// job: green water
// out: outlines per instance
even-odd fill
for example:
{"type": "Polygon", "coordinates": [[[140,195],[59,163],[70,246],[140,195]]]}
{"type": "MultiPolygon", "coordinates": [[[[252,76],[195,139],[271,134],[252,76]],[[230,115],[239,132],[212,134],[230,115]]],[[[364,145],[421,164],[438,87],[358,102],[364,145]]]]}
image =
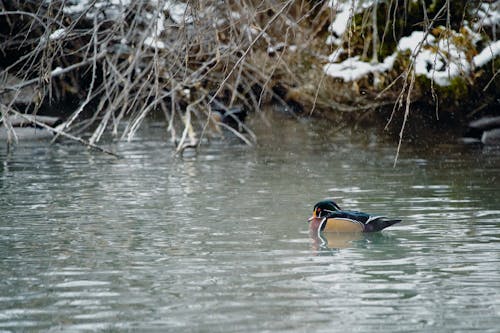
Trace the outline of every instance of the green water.
{"type": "Polygon", "coordinates": [[[277,117],[269,127],[256,128],[260,143],[255,149],[233,142],[214,142],[197,153],[174,158],[171,147],[151,130],[140,134],[134,142],[112,145],[124,158],[116,159],[75,145],[24,143],[9,153],[0,149],[0,332],[34,331],[51,332],[115,331],[151,332],[497,332],[500,325],[500,152],[447,143],[427,147],[403,146],[396,169],[392,167],[396,145],[379,139],[371,132],[321,129],[321,122],[289,120],[277,117]],[[342,207],[401,218],[404,222],[378,234],[345,236],[333,235],[309,236],[307,220],[316,201],[333,196],[342,207]]]}

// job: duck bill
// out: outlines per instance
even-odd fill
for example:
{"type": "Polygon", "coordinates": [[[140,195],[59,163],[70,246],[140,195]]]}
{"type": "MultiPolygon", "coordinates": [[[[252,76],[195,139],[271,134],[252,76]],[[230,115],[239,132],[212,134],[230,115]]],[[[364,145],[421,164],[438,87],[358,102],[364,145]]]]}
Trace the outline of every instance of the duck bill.
{"type": "Polygon", "coordinates": [[[316,211],[313,211],[313,213],[311,217],[309,218],[308,218],[307,222],[311,222],[313,220],[317,218],[316,211]]]}

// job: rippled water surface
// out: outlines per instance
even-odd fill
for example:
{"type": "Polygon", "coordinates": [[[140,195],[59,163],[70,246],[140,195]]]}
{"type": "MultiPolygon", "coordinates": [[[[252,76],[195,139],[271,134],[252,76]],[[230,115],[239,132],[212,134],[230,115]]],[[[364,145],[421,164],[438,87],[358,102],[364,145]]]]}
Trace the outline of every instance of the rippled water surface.
{"type": "Polygon", "coordinates": [[[424,148],[403,146],[397,168],[392,167],[396,146],[376,138],[372,132],[319,129],[320,123],[280,119],[271,121],[272,128],[256,128],[260,145],[253,149],[234,142],[215,142],[195,154],[189,152],[182,157],[173,156],[172,148],[155,134],[141,134],[136,141],[113,146],[124,158],[117,159],[73,145],[24,143],[8,154],[2,146],[0,157],[0,332],[21,331],[66,332],[97,331],[252,332],[498,332],[500,324],[500,152],[446,143],[424,148]],[[334,196],[342,207],[402,218],[404,222],[378,234],[310,236],[306,220],[316,200],[334,196]]]}

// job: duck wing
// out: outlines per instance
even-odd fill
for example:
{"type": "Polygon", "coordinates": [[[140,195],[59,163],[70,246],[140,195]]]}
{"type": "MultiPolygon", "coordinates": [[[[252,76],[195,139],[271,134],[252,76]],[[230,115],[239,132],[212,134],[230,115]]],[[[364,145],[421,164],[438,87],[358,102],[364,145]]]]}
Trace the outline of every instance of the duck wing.
{"type": "Polygon", "coordinates": [[[386,217],[380,216],[375,216],[377,217],[373,217],[368,221],[366,222],[364,231],[367,232],[373,232],[380,231],[384,229],[397,223],[401,222],[401,219],[390,219],[386,217]]]}
{"type": "Polygon", "coordinates": [[[361,212],[357,211],[335,211],[328,215],[328,217],[340,218],[345,219],[351,220],[365,224],[369,222],[371,217],[372,219],[373,217],[366,213],[361,212]]]}
{"type": "Polygon", "coordinates": [[[379,216],[371,215],[366,213],[355,211],[336,211],[328,215],[328,218],[340,218],[354,221],[363,223],[364,227],[364,232],[374,232],[382,230],[401,221],[400,219],[391,219],[384,216],[379,216]]]}

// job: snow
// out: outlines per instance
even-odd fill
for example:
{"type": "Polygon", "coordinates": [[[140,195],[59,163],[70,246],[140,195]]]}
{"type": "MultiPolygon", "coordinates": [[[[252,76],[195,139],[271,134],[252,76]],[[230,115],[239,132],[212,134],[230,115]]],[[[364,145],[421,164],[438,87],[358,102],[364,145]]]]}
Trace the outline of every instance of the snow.
{"type": "Polygon", "coordinates": [[[348,8],[346,8],[341,11],[337,12],[335,19],[330,26],[329,30],[333,33],[338,37],[341,37],[344,33],[347,28],[350,18],[350,12],[348,8]]]}
{"type": "MultiPolygon", "coordinates": [[[[340,57],[347,52],[342,48],[345,34],[349,27],[351,14],[361,12],[374,5],[376,0],[355,1],[343,0],[330,0],[328,4],[335,16],[329,28],[331,34],[325,41],[327,45],[336,45],[337,49],[328,57],[328,63],[322,68],[327,75],[349,81],[357,80],[371,73],[378,73],[391,70],[397,56],[409,51],[415,74],[424,76],[432,80],[439,85],[445,86],[450,84],[452,78],[462,75],[468,75],[473,68],[481,67],[496,57],[500,56],[500,41],[491,42],[477,55],[470,60],[470,53],[465,46],[453,42],[465,39],[472,45],[481,45],[482,37],[480,33],[485,26],[490,26],[495,32],[500,22],[500,2],[482,3],[475,12],[476,18],[473,23],[465,22],[459,33],[451,30],[451,35],[436,37],[424,31],[413,31],[410,36],[401,37],[394,53],[389,56],[381,63],[372,63],[361,61],[359,55],[355,54],[339,63],[340,57]]],[[[445,31],[446,27],[438,27],[445,31]]]]}
{"type": "Polygon", "coordinates": [[[165,2],[164,10],[168,11],[170,17],[175,23],[179,25],[184,24],[189,24],[194,21],[193,17],[189,13],[189,8],[188,4],[169,0],[165,2]]]}
{"type": "Polygon", "coordinates": [[[425,50],[418,55],[415,60],[415,75],[422,75],[432,80],[440,86],[448,86],[451,79],[460,75],[468,72],[470,67],[468,64],[462,64],[453,62],[445,63],[438,54],[425,50]]]}
{"type": "Polygon", "coordinates": [[[334,63],[338,61],[340,57],[345,51],[342,47],[340,47],[336,49],[332,54],[328,56],[328,60],[330,63],[334,63]]]}
{"type": "Polygon", "coordinates": [[[56,30],[49,36],[49,40],[56,40],[60,39],[65,35],[66,31],[64,28],[61,28],[56,30]]]}
{"type": "Polygon", "coordinates": [[[77,14],[83,12],[88,6],[88,1],[84,0],[83,0],[78,3],[73,5],[68,5],[64,6],[63,11],[66,14],[77,14]]]}
{"type": "Polygon", "coordinates": [[[233,20],[240,20],[241,18],[241,14],[235,11],[231,11],[230,16],[233,20]]]}
{"type": "Polygon", "coordinates": [[[166,44],[163,42],[154,37],[147,37],[144,41],[144,45],[154,48],[160,49],[164,49],[166,48],[166,44]]]}
{"type": "MultiPolygon", "coordinates": [[[[396,58],[409,51],[415,74],[424,76],[432,80],[439,85],[449,85],[452,78],[462,75],[467,75],[474,69],[483,66],[500,55],[500,41],[485,42],[481,34],[485,26],[490,27],[494,36],[500,23],[500,1],[480,4],[474,12],[474,20],[470,22],[465,21],[459,33],[452,31],[450,35],[434,36],[423,31],[414,31],[408,36],[402,37],[399,41],[394,53],[387,57],[381,62],[372,62],[362,61],[359,55],[354,54],[345,60],[346,51],[342,47],[343,43],[350,24],[352,15],[370,8],[379,0],[329,0],[328,4],[335,16],[328,29],[330,33],[325,43],[338,47],[328,56],[328,61],[323,68],[324,72],[328,75],[348,81],[358,80],[372,73],[379,73],[386,72],[392,69],[396,58]],[[479,53],[471,59],[471,52],[463,45],[453,42],[465,39],[471,44],[477,46],[487,44],[483,49],[478,49],[479,53]]],[[[146,0],[150,4],[157,7],[155,12],[146,14],[151,23],[151,30],[144,41],[144,45],[158,49],[163,49],[167,46],[159,37],[166,32],[168,18],[177,25],[190,24],[194,22],[190,2],[179,0],[146,0]]],[[[92,5],[94,9],[104,7],[107,15],[109,10],[113,18],[118,19],[125,8],[131,4],[132,0],[74,0],[66,2],[63,8],[64,13],[69,14],[81,13],[85,11],[92,5]]],[[[273,54],[287,45],[280,43],[271,42],[271,38],[264,32],[261,36],[269,42],[268,52],[273,54]]],[[[51,41],[62,39],[68,32],[63,27],[52,32],[49,37],[51,41]]],[[[261,31],[252,26],[242,26],[252,40],[261,31]]],[[[230,15],[232,20],[240,20],[241,14],[231,10],[230,15]]],[[[89,11],[86,15],[95,16],[97,12],[89,11]]],[[[437,27],[446,31],[445,27],[437,27]]],[[[214,23],[219,21],[215,18],[214,23]]]]}
{"type": "Polygon", "coordinates": [[[100,1],[86,0],[75,0],[73,1],[67,1],[62,10],[66,15],[80,14],[86,11],[86,18],[91,19],[97,16],[101,19],[116,19],[121,17],[122,13],[126,6],[130,5],[131,0],[104,0],[100,1]],[[96,15],[96,11],[101,15],[96,15]],[[66,3],[73,3],[70,5],[66,3]]]}
{"type": "Polygon", "coordinates": [[[273,54],[284,50],[288,45],[286,43],[282,42],[281,42],[274,45],[269,45],[267,49],[267,53],[269,54],[273,54]]]}
{"type": "MultiPolygon", "coordinates": [[[[423,31],[413,31],[411,35],[400,38],[395,53],[389,56],[381,63],[370,63],[361,61],[357,55],[338,63],[337,62],[341,54],[345,52],[341,47],[336,50],[329,56],[329,63],[324,66],[324,72],[328,75],[337,78],[341,78],[346,82],[360,79],[371,73],[379,73],[391,70],[398,54],[409,51],[413,60],[415,75],[422,75],[432,80],[440,86],[450,85],[451,79],[463,75],[468,75],[473,67],[481,67],[496,57],[500,56],[500,41],[490,43],[477,55],[471,61],[467,58],[465,48],[455,45],[452,41],[461,34],[452,31],[451,37],[439,39],[423,31]]],[[[467,35],[472,41],[478,41],[478,37],[474,32],[467,35]]],[[[470,29],[464,31],[471,32],[470,29]]]]}
{"type": "Polygon", "coordinates": [[[327,39],[327,45],[335,45],[340,46],[342,43],[342,37],[349,26],[351,18],[355,13],[359,13],[368,8],[374,5],[375,1],[376,2],[380,0],[349,1],[343,0],[329,0],[328,5],[335,13],[335,17],[333,21],[329,26],[329,30],[332,34],[327,39]]]}
{"type": "Polygon", "coordinates": [[[357,80],[363,77],[372,71],[372,67],[367,63],[359,60],[359,56],[347,59],[340,63],[334,63],[325,65],[324,69],[325,73],[333,77],[341,78],[345,81],[350,81],[357,80]]]}
{"type": "Polygon", "coordinates": [[[477,55],[473,58],[473,62],[474,66],[478,67],[482,67],[483,66],[490,61],[500,55],[500,41],[496,41],[488,45],[477,55]]]}
{"type": "MultiPolygon", "coordinates": [[[[170,0],[167,0],[163,6],[163,10],[167,12],[171,20],[178,25],[189,24],[193,22],[193,17],[189,14],[190,8],[187,3],[182,3],[170,0]]],[[[148,19],[153,20],[152,32],[151,36],[148,36],[144,41],[144,45],[154,48],[159,49],[165,49],[166,45],[163,41],[159,40],[159,36],[165,31],[166,15],[162,12],[153,14],[149,14],[148,19]]],[[[158,1],[150,1],[154,4],[158,5],[158,1]]]]}
{"type": "Polygon", "coordinates": [[[428,34],[427,33],[427,37],[423,31],[413,31],[411,35],[406,37],[402,37],[399,41],[397,48],[400,51],[410,50],[411,53],[414,54],[422,43],[425,36],[425,43],[429,44],[433,43],[435,39],[432,35],[428,34]]]}
{"type": "Polygon", "coordinates": [[[51,71],[52,76],[53,75],[56,75],[60,74],[63,70],[63,68],[61,67],[57,67],[51,71]]]}
{"type": "Polygon", "coordinates": [[[392,55],[385,59],[383,63],[373,63],[373,64],[359,60],[359,56],[349,58],[344,61],[340,63],[331,63],[324,66],[324,72],[332,77],[341,78],[345,81],[351,81],[358,80],[362,78],[370,73],[377,73],[384,72],[390,70],[393,66],[396,56],[392,55]]]}
{"type": "Polygon", "coordinates": [[[473,26],[474,30],[478,31],[485,26],[495,27],[500,25],[500,2],[492,3],[482,3],[479,7],[479,9],[476,14],[478,19],[473,26]]]}
{"type": "Polygon", "coordinates": [[[121,6],[128,6],[131,2],[131,0],[110,0],[110,3],[114,5],[121,6]]]}
{"type": "Polygon", "coordinates": [[[327,42],[328,45],[335,45],[340,46],[342,43],[342,38],[349,25],[350,20],[351,16],[351,9],[348,3],[344,3],[337,1],[331,0],[328,5],[332,8],[332,10],[336,11],[335,18],[329,27],[329,31],[333,34],[328,37],[327,42]]]}
{"type": "Polygon", "coordinates": [[[154,36],[159,36],[165,29],[165,17],[163,13],[158,13],[158,15],[154,23],[153,32],[154,36]]]}
{"type": "Polygon", "coordinates": [[[470,65],[467,61],[465,53],[457,48],[448,38],[439,39],[437,43],[435,37],[422,31],[414,31],[410,36],[401,38],[398,44],[397,50],[402,51],[409,50],[414,58],[414,69],[416,75],[422,75],[436,82],[438,85],[445,86],[450,84],[450,79],[466,73],[470,71],[470,65]],[[431,49],[437,49],[442,52],[431,51],[431,49]],[[443,54],[448,54],[445,60],[443,54]],[[432,46],[432,48],[426,48],[426,46],[432,46]]]}

